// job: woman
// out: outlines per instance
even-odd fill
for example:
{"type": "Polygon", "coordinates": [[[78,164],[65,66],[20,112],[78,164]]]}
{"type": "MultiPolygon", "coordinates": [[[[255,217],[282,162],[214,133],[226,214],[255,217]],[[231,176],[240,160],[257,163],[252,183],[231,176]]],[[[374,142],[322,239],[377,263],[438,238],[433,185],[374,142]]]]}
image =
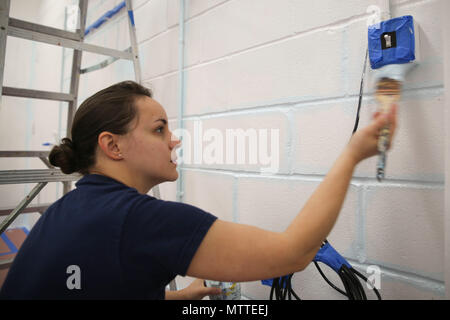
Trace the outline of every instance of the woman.
{"type": "Polygon", "coordinates": [[[168,126],[167,116],[161,105],[153,99],[150,91],[134,82],[125,81],[102,90],[84,101],[75,114],[70,138],[64,138],[61,145],[54,147],[49,156],[50,163],[68,174],[79,171],[83,176],[76,184],[76,188],[51,205],[34,226],[16,257],[0,294],[1,298],[51,298],[76,299],[109,298],[113,299],[142,298],[158,299],[171,298],[202,298],[205,294],[218,293],[202,287],[200,279],[185,290],[165,295],[165,286],[177,275],[189,275],[195,278],[238,282],[272,278],[303,270],[311,261],[334,225],[344,200],[355,166],[364,159],[377,154],[377,140],[379,129],[389,122],[394,134],[396,123],[396,106],[388,117],[376,113],[371,124],[355,133],[320,185],[284,232],[272,232],[252,226],[223,221],[196,207],[181,203],[159,200],[147,195],[150,189],[164,181],[174,181],[178,178],[174,152],[180,141],[174,140],[168,126]]]}

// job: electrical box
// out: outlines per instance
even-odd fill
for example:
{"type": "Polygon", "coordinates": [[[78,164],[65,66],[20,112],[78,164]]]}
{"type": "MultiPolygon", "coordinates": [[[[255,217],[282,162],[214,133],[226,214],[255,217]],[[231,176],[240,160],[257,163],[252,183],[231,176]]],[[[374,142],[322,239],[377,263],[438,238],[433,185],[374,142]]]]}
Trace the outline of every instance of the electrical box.
{"type": "Polygon", "coordinates": [[[419,31],[412,16],[407,15],[388,20],[369,26],[368,31],[368,45],[370,62],[372,69],[378,69],[386,65],[399,64],[405,64],[417,61],[419,42],[419,31]]]}

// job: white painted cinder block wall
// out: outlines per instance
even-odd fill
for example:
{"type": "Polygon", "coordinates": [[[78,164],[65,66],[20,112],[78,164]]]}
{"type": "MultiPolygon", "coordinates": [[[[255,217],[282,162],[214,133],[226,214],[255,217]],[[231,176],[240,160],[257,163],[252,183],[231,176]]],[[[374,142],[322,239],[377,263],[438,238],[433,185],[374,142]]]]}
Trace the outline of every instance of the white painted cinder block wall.
{"type": "MultiPolygon", "coordinates": [[[[144,84],[153,89],[155,97],[166,109],[172,130],[176,128],[180,103],[184,104],[183,125],[194,136],[194,128],[217,129],[225,138],[227,129],[278,130],[279,169],[275,175],[261,174],[260,166],[246,161],[241,164],[193,163],[181,165],[182,201],[198,206],[226,220],[249,224],[276,231],[284,230],[321,181],[349,139],[353,127],[366,44],[367,10],[377,0],[324,0],[316,1],[284,0],[186,0],[185,16],[184,95],[180,102],[179,56],[179,26],[180,0],[135,0],[134,8],[144,84]]],[[[387,179],[381,184],[374,179],[376,159],[367,160],[358,166],[338,221],[328,239],[339,252],[356,268],[365,273],[368,266],[377,264],[382,270],[381,293],[384,299],[445,299],[444,239],[446,235],[444,227],[445,156],[443,48],[442,19],[443,0],[391,0],[392,17],[411,14],[420,25],[422,63],[408,76],[399,112],[399,127],[393,151],[388,154],[387,179]]],[[[0,112],[10,112],[29,120],[17,138],[21,148],[43,150],[42,142],[52,139],[54,130],[65,133],[65,121],[58,127],[57,115],[65,119],[64,109],[56,104],[43,114],[34,103],[23,99],[24,111],[15,102],[4,103],[0,112]],[[40,121],[32,117],[33,113],[48,116],[40,121]]],[[[63,71],[63,87],[68,88],[71,52],[44,53],[40,47],[27,47],[34,55],[29,68],[23,68],[23,73],[32,68],[43,68],[44,72],[34,73],[35,78],[27,80],[13,72],[21,67],[14,57],[10,57],[10,76],[17,80],[16,86],[58,91],[63,71]],[[60,71],[50,78],[52,68],[60,71]]],[[[83,76],[80,85],[80,101],[107,85],[126,79],[133,79],[132,64],[127,62],[117,62],[108,68],[83,76]]],[[[305,299],[344,299],[326,284],[312,264],[305,271],[296,274],[293,279],[294,289],[305,299]]],[[[119,49],[129,47],[126,16],[122,14],[88,37],[86,41],[119,49]]],[[[376,109],[370,72],[368,71],[360,125],[366,125],[376,109]]],[[[120,0],[90,0],[88,25],[120,2],[120,0]]],[[[242,284],[243,295],[250,299],[268,299],[270,289],[256,281],[242,284]]],[[[160,186],[162,199],[177,200],[177,183],[165,183],[160,186]]],[[[27,191],[19,190],[5,189],[2,206],[9,205],[27,191]]],[[[5,169],[42,167],[40,162],[1,162],[5,169]]],[[[55,201],[62,190],[53,185],[37,202],[55,201]]],[[[85,53],[81,66],[85,67],[103,60],[101,56],[85,53]]],[[[61,15],[61,7],[48,5],[51,0],[41,0],[50,16],[61,15]]],[[[21,10],[28,13],[28,21],[40,7],[32,8],[23,0],[21,10]]],[[[327,275],[334,283],[340,283],[334,272],[324,267],[327,275]]],[[[177,277],[178,288],[186,286],[192,279],[177,277]]],[[[16,148],[2,138],[2,149],[12,150],[16,148]]],[[[13,128],[1,119],[5,134],[13,128]]],[[[210,142],[204,141],[204,151],[210,142]]],[[[369,290],[368,297],[375,298],[369,290]]]]}
{"type": "MultiPolygon", "coordinates": [[[[201,122],[204,131],[213,128],[220,130],[225,138],[226,129],[279,129],[279,172],[270,176],[260,174],[260,166],[252,164],[186,164],[182,167],[183,201],[200,207],[226,220],[250,224],[276,231],[284,230],[323,178],[349,139],[353,127],[366,44],[367,8],[377,1],[255,1],[225,0],[207,1],[186,1],[185,19],[184,102],[183,126],[193,134],[195,124],[201,122]]],[[[376,158],[368,160],[358,166],[339,219],[329,238],[334,247],[357,268],[365,273],[368,265],[377,265],[382,269],[381,292],[385,299],[441,299],[445,297],[444,274],[444,152],[443,43],[441,31],[441,0],[424,1],[391,1],[391,16],[412,15],[420,26],[422,62],[408,77],[399,112],[399,127],[394,149],[389,154],[386,181],[380,184],[374,178],[376,158]]],[[[136,10],[136,21],[145,84],[154,89],[155,97],[166,109],[174,129],[177,123],[180,85],[178,75],[179,1],[155,1],[140,2],[136,10]]],[[[343,298],[326,284],[313,265],[294,277],[295,289],[306,299],[339,299],[343,298]]],[[[373,87],[370,71],[367,76],[360,127],[367,124],[376,108],[373,97],[373,87]]],[[[247,298],[266,299],[270,290],[258,282],[242,283],[243,293],[247,298]]],[[[176,200],[175,183],[161,185],[162,196],[167,199],[176,200]]],[[[178,286],[184,287],[190,280],[177,277],[178,286]]],[[[338,278],[329,271],[328,275],[338,283],[338,278]]],[[[210,142],[204,140],[203,149],[210,142]]]]}

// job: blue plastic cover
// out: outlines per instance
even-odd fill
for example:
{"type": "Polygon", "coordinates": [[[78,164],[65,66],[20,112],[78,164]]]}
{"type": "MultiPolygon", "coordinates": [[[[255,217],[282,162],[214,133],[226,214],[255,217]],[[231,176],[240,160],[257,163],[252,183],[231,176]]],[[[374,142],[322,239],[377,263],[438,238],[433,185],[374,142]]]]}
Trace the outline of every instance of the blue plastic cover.
{"type": "Polygon", "coordinates": [[[325,243],[320,249],[317,253],[313,261],[319,261],[324,263],[330,267],[335,271],[338,273],[341,266],[345,264],[348,268],[352,268],[350,264],[328,243],[325,243]]]}
{"type": "MultiPolygon", "coordinates": [[[[317,253],[313,261],[318,261],[324,263],[330,267],[338,273],[341,266],[345,264],[349,268],[353,268],[327,241],[320,249],[317,253]]],[[[261,283],[271,287],[273,283],[273,279],[268,279],[264,280],[261,280],[261,283]]],[[[280,284],[281,282],[281,278],[286,278],[290,276],[287,275],[280,278],[280,284]]],[[[285,287],[287,281],[284,281],[284,287],[285,287]]]]}
{"type": "Polygon", "coordinates": [[[403,64],[415,60],[415,42],[413,17],[408,15],[388,20],[369,26],[368,31],[368,42],[370,62],[373,69],[377,69],[383,66],[391,64],[403,64]],[[388,32],[395,32],[396,38],[396,45],[395,47],[383,49],[381,38],[383,34],[388,32]]]}
{"type": "MultiPolygon", "coordinates": [[[[261,283],[264,285],[270,286],[271,287],[273,283],[273,280],[275,279],[267,279],[265,280],[261,280],[261,283]]],[[[283,287],[286,288],[286,286],[289,275],[285,275],[287,276],[280,277],[279,281],[280,285],[281,283],[282,278],[286,278],[285,279],[283,287]]]]}

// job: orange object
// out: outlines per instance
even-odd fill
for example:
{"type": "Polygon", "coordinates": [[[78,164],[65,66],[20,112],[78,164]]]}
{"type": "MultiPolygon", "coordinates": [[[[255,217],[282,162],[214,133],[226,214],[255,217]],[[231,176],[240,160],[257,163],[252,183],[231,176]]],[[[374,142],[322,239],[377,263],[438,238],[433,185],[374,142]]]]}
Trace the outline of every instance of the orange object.
{"type": "MultiPolygon", "coordinates": [[[[6,230],[3,234],[0,235],[0,262],[13,259],[17,253],[27,236],[29,231],[24,227],[19,228],[14,228],[6,230]]],[[[6,278],[9,268],[9,266],[5,267],[0,267],[0,287],[2,286],[6,278]]]]}

